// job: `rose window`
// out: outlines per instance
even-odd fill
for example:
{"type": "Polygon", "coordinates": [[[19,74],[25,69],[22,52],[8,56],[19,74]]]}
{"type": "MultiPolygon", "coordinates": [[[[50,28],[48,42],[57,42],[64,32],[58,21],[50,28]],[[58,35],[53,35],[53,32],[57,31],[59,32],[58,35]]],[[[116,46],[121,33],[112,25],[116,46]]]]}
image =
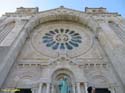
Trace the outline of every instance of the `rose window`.
{"type": "Polygon", "coordinates": [[[50,31],[47,33],[45,33],[45,34],[42,38],[44,44],[48,47],[52,48],[54,50],[61,49],[65,50],[66,49],[71,50],[75,47],[78,47],[81,42],[82,42],[82,38],[79,33],[76,32],[72,30],[66,29],[56,29],[52,31],[50,31]]]}

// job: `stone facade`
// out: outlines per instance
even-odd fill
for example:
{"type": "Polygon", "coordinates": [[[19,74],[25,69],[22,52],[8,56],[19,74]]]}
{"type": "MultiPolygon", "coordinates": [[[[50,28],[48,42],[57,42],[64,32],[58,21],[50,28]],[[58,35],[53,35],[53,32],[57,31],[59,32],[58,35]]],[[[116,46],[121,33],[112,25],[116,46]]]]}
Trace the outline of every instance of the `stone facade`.
{"type": "Polygon", "coordinates": [[[71,93],[87,93],[87,88],[90,86],[97,88],[106,88],[113,93],[125,93],[125,31],[125,20],[117,13],[113,13],[107,12],[106,8],[86,8],[84,12],[65,8],[62,6],[55,9],[40,12],[37,8],[22,8],[24,7],[17,8],[17,11],[13,13],[7,13],[0,18],[0,88],[15,88],[24,89],[26,88],[31,89],[32,93],[59,93],[58,87],[60,79],[66,76],[68,80],[69,84],[71,88],[71,93]]]}

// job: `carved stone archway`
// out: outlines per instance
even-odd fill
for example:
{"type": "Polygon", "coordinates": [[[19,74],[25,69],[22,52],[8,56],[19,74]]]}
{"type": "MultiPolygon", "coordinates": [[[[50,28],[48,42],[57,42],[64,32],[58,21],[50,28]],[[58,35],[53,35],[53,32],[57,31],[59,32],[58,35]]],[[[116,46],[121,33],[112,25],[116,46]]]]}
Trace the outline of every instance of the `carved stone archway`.
{"type": "Polygon", "coordinates": [[[59,82],[62,78],[67,77],[68,82],[70,87],[71,87],[71,91],[73,91],[73,85],[74,85],[76,80],[75,79],[75,78],[73,74],[70,70],[63,68],[59,69],[58,68],[55,72],[54,70],[54,74],[53,72],[51,79],[52,77],[52,88],[54,89],[52,89],[54,93],[58,93],[59,90],[58,87],[59,82]]]}
{"type": "Polygon", "coordinates": [[[53,10],[51,11],[52,13],[48,15],[48,12],[40,13],[34,16],[33,16],[31,20],[30,19],[27,25],[26,25],[24,29],[27,30],[25,31],[29,33],[27,34],[32,33],[30,32],[34,30],[33,29],[39,25],[47,22],[58,21],[70,21],[76,23],[81,24],[85,26],[90,28],[91,30],[96,31],[96,27],[97,29],[98,27],[97,21],[96,23],[95,20],[92,19],[90,15],[89,17],[88,14],[83,14],[81,15],[80,11],[79,14],[77,12],[72,14],[71,15],[72,10],[69,10],[64,8],[66,10],[63,10],[63,8],[60,8],[58,10],[54,12],[53,10]],[[94,24],[94,29],[92,25],[94,24]],[[68,11],[66,12],[63,11],[68,11]],[[61,12],[58,12],[59,11],[61,12]]]}

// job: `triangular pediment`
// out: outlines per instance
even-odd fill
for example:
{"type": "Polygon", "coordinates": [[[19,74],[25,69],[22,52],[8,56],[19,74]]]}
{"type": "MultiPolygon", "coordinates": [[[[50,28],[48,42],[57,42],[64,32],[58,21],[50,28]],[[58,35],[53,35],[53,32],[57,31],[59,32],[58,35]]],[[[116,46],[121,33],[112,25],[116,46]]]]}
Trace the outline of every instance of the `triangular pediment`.
{"type": "Polygon", "coordinates": [[[60,7],[48,10],[42,11],[39,12],[50,12],[54,11],[63,12],[78,12],[76,13],[80,12],[78,13],[84,13],[84,11],[81,11],[73,9],[67,8],[63,6],[60,6],[60,7]]]}

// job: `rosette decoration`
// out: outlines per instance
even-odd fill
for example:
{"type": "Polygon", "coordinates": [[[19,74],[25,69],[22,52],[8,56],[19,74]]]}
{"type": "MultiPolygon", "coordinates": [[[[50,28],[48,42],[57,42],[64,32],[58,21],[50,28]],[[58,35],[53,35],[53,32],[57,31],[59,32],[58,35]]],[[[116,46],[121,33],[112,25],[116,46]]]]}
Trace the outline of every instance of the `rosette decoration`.
{"type": "Polygon", "coordinates": [[[52,48],[54,50],[60,49],[63,50],[71,50],[76,47],[78,47],[81,42],[82,44],[82,38],[79,33],[75,32],[74,30],[64,29],[54,29],[56,30],[52,30],[46,33],[45,34],[42,38],[43,42],[43,44],[44,42],[46,46],[52,48]]]}

